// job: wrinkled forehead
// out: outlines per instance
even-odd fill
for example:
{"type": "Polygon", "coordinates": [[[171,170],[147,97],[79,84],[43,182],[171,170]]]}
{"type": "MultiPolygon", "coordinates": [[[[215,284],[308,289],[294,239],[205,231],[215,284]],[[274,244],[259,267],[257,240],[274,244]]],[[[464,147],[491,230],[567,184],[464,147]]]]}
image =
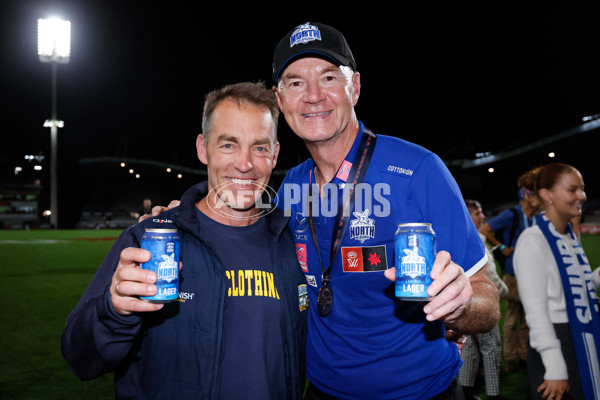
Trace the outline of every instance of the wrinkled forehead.
{"type": "Polygon", "coordinates": [[[339,71],[340,67],[336,64],[325,58],[312,56],[307,56],[298,58],[289,63],[281,73],[281,80],[291,75],[295,75],[300,73],[332,71],[339,71]]]}
{"type": "Polygon", "coordinates": [[[354,71],[349,67],[341,65],[339,66],[327,60],[316,57],[306,57],[294,61],[284,70],[278,82],[278,86],[280,89],[282,83],[289,80],[298,79],[302,80],[304,79],[319,78],[325,75],[333,74],[343,79],[343,83],[348,83],[351,81],[354,71]]]}
{"type": "Polygon", "coordinates": [[[269,142],[274,145],[277,141],[277,137],[276,133],[277,123],[269,109],[265,106],[252,103],[244,100],[225,99],[216,106],[212,116],[212,120],[209,139],[214,136],[214,140],[269,142]]]}

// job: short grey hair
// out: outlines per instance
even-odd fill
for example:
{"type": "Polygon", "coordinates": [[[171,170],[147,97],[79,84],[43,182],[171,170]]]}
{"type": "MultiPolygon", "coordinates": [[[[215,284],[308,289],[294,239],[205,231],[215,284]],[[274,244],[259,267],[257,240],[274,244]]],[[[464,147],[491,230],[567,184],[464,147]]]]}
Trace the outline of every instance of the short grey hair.
{"type": "Polygon", "coordinates": [[[233,100],[237,105],[248,104],[264,108],[270,112],[273,123],[273,129],[272,136],[273,144],[277,143],[277,130],[279,114],[279,110],[275,94],[272,90],[266,88],[264,82],[241,82],[222,87],[207,94],[204,105],[202,123],[203,134],[207,139],[212,127],[212,120],[215,109],[222,102],[226,100],[233,100]]]}

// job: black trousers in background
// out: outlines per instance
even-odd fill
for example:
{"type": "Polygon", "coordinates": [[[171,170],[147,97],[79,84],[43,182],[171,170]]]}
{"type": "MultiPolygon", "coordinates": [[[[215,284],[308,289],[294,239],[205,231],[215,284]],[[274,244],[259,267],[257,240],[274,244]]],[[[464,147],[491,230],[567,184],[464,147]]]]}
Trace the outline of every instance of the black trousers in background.
{"type": "MultiPolygon", "coordinates": [[[[570,325],[567,323],[561,323],[557,324],[553,324],[556,335],[561,343],[561,350],[566,363],[569,380],[570,389],[568,393],[572,398],[577,400],[585,398],[580,378],[579,369],[574,346],[571,334],[570,325]]],[[[545,368],[540,355],[537,351],[529,346],[528,349],[527,366],[530,384],[531,396],[532,400],[541,400],[542,398],[537,389],[544,381],[545,368]]]]}
{"type": "MultiPolygon", "coordinates": [[[[458,383],[457,379],[454,379],[448,388],[443,392],[433,397],[428,400],[465,400],[462,388],[458,383]]],[[[323,392],[310,383],[304,398],[304,400],[339,400],[335,397],[330,395],[323,392]]],[[[364,399],[367,400],[372,400],[370,399],[364,399]]]]}

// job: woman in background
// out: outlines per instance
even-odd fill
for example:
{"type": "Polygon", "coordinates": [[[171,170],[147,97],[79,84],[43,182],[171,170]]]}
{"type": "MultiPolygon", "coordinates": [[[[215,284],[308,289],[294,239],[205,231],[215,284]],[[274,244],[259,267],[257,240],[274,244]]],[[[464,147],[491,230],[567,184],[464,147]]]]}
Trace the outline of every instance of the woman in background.
{"type": "Polygon", "coordinates": [[[595,289],[600,287],[600,268],[592,272],[584,252],[570,224],[571,220],[581,214],[586,197],[582,175],[572,166],[554,162],[540,169],[536,178],[536,193],[543,202],[545,211],[538,216],[536,225],[525,230],[519,237],[514,255],[514,266],[521,298],[530,330],[528,368],[532,397],[553,400],[570,399],[600,399],[600,369],[598,359],[600,348],[600,321],[595,289]]]}

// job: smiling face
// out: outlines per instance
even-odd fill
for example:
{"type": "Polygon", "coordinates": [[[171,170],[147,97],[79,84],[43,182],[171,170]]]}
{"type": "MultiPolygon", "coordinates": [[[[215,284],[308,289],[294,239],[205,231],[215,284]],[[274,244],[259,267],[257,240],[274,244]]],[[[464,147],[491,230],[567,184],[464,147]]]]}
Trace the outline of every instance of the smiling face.
{"type": "Polygon", "coordinates": [[[215,220],[226,223],[236,220],[250,219],[260,213],[255,204],[269,181],[272,170],[275,166],[280,145],[274,141],[274,125],[271,113],[265,108],[250,104],[224,100],[216,106],[208,138],[201,134],[197,139],[197,150],[200,161],[207,165],[208,175],[209,195],[203,200],[208,208],[200,206],[201,210],[215,220]]]}
{"type": "Polygon", "coordinates": [[[276,88],[276,92],[278,104],[285,117],[287,123],[296,134],[307,143],[326,141],[350,131],[356,131],[358,124],[354,110],[360,91],[360,75],[347,67],[339,67],[323,59],[311,57],[306,57],[295,61],[286,68],[276,88]]]}
{"type": "Polygon", "coordinates": [[[563,220],[567,221],[582,214],[582,206],[587,198],[584,189],[584,182],[580,172],[574,169],[569,172],[561,174],[551,188],[541,190],[540,195],[547,204],[546,209],[547,213],[558,216],[563,220]]]}
{"type": "Polygon", "coordinates": [[[485,214],[483,212],[481,207],[472,207],[474,208],[469,208],[469,212],[472,219],[477,229],[481,228],[482,225],[485,218],[485,214]]]}

